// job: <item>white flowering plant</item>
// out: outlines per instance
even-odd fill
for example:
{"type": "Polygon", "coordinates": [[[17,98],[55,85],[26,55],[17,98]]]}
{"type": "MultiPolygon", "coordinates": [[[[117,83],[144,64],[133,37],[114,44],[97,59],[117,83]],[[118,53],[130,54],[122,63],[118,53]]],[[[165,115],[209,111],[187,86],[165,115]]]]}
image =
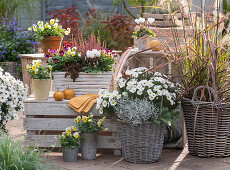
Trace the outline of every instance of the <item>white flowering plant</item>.
{"type": "Polygon", "coordinates": [[[26,98],[28,89],[26,85],[25,87],[22,82],[19,80],[17,80],[8,73],[9,72],[3,73],[3,70],[0,66],[0,130],[5,130],[5,125],[8,121],[16,119],[18,119],[17,111],[22,111],[24,110],[24,106],[23,102],[26,98]]]}
{"type": "Polygon", "coordinates": [[[153,38],[156,38],[156,34],[154,33],[150,30],[149,31],[149,26],[156,20],[153,18],[148,18],[146,19],[141,17],[137,19],[135,19],[136,24],[139,25],[140,29],[134,32],[132,36],[134,38],[140,38],[146,36],[153,38]]]}
{"type": "Polygon", "coordinates": [[[34,60],[33,59],[32,64],[28,64],[26,67],[26,70],[24,71],[28,71],[30,74],[32,79],[50,79],[51,77],[52,66],[48,65],[49,66],[41,66],[41,60],[37,59],[39,60],[34,60]]]}
{"type": "MultiPolygon", "coordinates": [[[[72,126],[65,129],[65,130],[59,138],[59,143],[60,143],[62,147],[66,148],[66,147],[70,148],[74,148],[73,149],[79,146],[80,136],[78,131],[77,131],[76,127],[72,126]]],[[[58,140],[57,136],[56,139],[57,140],[58,140]]]]}
{"type": "Polygon", "coordinates": [[[141,99],[146,100],[150,103],[156,107],[156,113],[158,110],[158,113],[153,115],[150,119],[157,122],[162,121],[166,123],[177,117],[178,113],[174,111],[177,107],[179,103],[178,97],[180,92],[180,85],[172,82],[168,80],[167,76],[162,74],[158,72],[153,73],[151,72],[147,72],[148,68],[141,67],[130,70],[128,70],[123,74],[119,76],[117,81],[118,89],[117,91],[109,92],[105,90],[99,90],[99,97],[97,100],[97,108],[101,114],[105,113],[106,114],[111,114],[115,113],[119,114],[120,108],[117,107],[123,99],[130,99],[128,100],[141,99]]]}
{"type": "Polygon", "coordinates": [[[37,37],[41,39],[41,40],[45,38],[43,37],[50,36],[59,36],[63,37],[65,35],[69,35],[70,33],[70,28],[64,29],[63,29],[61,25],[58,24],[59,20],[57,19],[51,19],[48,23],[47,21],[44,25],[43,21],[38,21],[37,25],[35,24],[33,24],[33,26],[28,28],[29,31],[32,31],[36,33],[37,37]]]}
{"type": "Polygon", "coordinates": [[[106,118],[106,117],[101,118],[103,119],[98,119],[94,118],[92,113],[88,116],[77,116],[77,118],[75,120],[75,124],[76,130],[77,128],[79,132],[86,132],[91,133],[96,132],[100,130],[104,129],[105,132],[106,130],[107,132],[108,128],[103,128],[103,125],[102,125],[106,118]]]}

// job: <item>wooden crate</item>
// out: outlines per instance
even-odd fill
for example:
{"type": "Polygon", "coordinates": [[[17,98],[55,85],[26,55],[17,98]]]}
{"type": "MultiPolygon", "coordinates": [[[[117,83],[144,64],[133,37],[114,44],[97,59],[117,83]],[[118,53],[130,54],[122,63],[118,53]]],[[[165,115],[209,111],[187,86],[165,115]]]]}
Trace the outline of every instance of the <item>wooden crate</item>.
{"type": "Polygon", "coordinates": [[[88,73],[80,72],[78,77],[75,82],[68,76],[65,79],[65,72],[53,72],[54,79],[54,88],[59,90],[62,91],[68,88],[68,87],[73,89],[76,91],[76,95],[83,95],[89,93],[98,93],[100,89],[105,89],[109,90],[110,85],[111,83],[113,72],[95,73],[88,73]]]}
{"type": "MultiPolygon", "coordinates": [[[[36,145],[40,147],[52,147],[53,144],[57,143],[56,147],[60,147],[59,143],[54,139],[57,135],[62,133],[68,127],[74,125],[74,119],[80,114],[70,108],[67,104],[67,100],[61,101],[56,101],[50,97],[49,100],[37,101],[31,96],[25,102],[25,108],[24,115],[26,116],[24,119],[24,129],[28,131],[25,137],[25,142],[29,145],[36,145]]],[[[104,126],[109,128],[107,132],[99,131],[98,142],[98,148],[107,149],[111,149],[114,151],[114,155],[121,155],[121,148],[119,136],[118,131],[117,123],[114,119],[107,118],[104,123],[104,126]]],[[[94,105],[90,111],[97,117],[102,117],[98,112],[95,105],[94,105]]]]}
{"type": "MultiPolygon", "coordinates": [[[[143,13],[143,18],[155,18],[155,20],[151,25],[151,26],[160,27],[165,27],[178,26],[180,25],[173,24],[172,19],[178,19],[180,22],[182,19],[182,14],[180,13],[176,14],[172,16],[169,14],[155,14],[147,13],[143,13]]],[[[188,17],[184,17],[184,21],[185,25],[189,26],[189,19],[188,17]]]]}

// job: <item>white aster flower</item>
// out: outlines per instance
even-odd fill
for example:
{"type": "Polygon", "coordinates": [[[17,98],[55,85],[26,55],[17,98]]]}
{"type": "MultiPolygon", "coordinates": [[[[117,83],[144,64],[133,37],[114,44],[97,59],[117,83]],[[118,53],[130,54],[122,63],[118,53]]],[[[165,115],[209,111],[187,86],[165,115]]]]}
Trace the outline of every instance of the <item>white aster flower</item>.
{"type": "Polygon", "coordinates": [[[103,107],[107,107],[108,104],[107,101],[104,100],[102,103],[103,107]]]}

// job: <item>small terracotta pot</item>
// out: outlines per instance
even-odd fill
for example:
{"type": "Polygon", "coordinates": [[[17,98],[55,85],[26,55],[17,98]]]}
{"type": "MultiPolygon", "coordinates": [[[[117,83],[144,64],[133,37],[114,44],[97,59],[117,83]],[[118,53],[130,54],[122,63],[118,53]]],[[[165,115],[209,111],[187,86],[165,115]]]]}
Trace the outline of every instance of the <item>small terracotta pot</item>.
{"type": "Polygon", "coordinates": [[[44,53],[47,54],[48,54],[48,49],[53,49],[51,50],[57,49],[59,50],[61,45],[62,37],[58,36],[47,36],[42,40],[41,41],[41,46],[43,50],[44,53]]]}
{"type": "Polygon", "coordinates": [[[35,98],[35,100],[48,100],[49,96],[49,93],[51,85],[51,79],[32,79],[32,85],[33,91],[35,98]]]}

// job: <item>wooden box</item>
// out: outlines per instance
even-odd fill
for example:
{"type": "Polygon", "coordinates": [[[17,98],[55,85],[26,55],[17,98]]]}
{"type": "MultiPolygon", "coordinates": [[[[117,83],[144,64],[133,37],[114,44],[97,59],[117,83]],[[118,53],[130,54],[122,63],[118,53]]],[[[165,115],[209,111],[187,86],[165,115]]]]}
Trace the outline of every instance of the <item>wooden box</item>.
{"type": "MultiPolygon", "coordinates": [[[[25,114],[24,123],[24,128],[27,132],[25,138],[26,144],[31,145],[36,145],[40,147],[52,147],[52,145],[56,144],[56,147],[60,147],[60,144],[55,139],[55,137],[63,132],[68,127],[74,125],[74,119],[79,115],[83,115],[78,113],[72,109],[67,105],[68,101],[67,100],[61,101],[56,101],[50,97],[49,100],[40,101],[36,101],[33,97],[29,97],[27,101],[25,101],[25,107],[24,116],[25,114]]],[[[117,122],[113,119],[107,118],[104,123],[104,127],[108,127],[108,131],[104,132],[105,131],[99,131],[98,142],[98,148],[107,149],[113,149],[115,155],[120,155],[121,153],[120,149],[121,149],[120,141],[118,131],[117,122]]],[[[96,109],[95,104],[91,109],[89,113],[92,112],[94,116],[99,118],[103,116],[101,116],[96,109]]]]}

